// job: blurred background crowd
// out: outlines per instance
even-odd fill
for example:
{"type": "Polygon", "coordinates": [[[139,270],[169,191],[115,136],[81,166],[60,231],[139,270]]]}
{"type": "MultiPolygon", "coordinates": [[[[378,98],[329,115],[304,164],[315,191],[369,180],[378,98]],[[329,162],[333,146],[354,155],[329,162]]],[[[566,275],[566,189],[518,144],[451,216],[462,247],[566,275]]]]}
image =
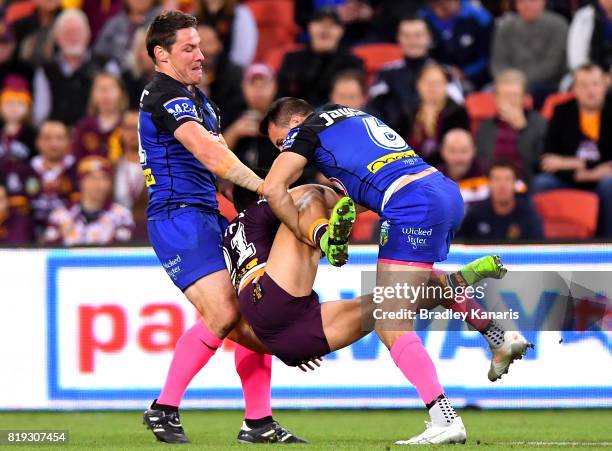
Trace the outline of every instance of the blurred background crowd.
{"type": "MultiPolygon", "coordinates": [[[[612,61],[612,0],[421,0],[0,0],[0,243],[66,245],[146,243],[146,190],[138,159],[138,98],[155,69],[145,50],[146,25],[163,9],[177,8],[198,16],[205,75],[201,87],[221,109],[223,133],[230,148],[252,169],[268,170],[278,151],[257,133],[260,120],[272,101],[279,96],[299,96],[318,106],[331,102],[367,111],[383,119],[429,162],[459,184],[466,206],[466,216],[458,236],[464,243],[612,239],[612,101],[608,94],[612,61]]],[[[377,242],[377,216],[372,213],[361,214],[353,234],[354,242],[377,242]]],[[[231,217],[232,203],[220,196],[221,212],[231,217]]],[[[326,181],[312,168],[301,181],[326,181]]],[[[231,188],[221,182],[220,191],[231,198],[231,188]]]]}

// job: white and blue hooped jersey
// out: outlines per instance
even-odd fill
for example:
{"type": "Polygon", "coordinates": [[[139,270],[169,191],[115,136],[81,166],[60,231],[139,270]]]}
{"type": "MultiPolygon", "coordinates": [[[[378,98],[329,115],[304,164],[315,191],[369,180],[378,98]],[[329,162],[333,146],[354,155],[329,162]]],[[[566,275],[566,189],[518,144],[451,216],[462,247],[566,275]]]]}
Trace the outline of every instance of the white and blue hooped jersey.
{"type": "Polygon", "coordinates": [[[170,218],[183,207],[192,207],[205,211],[217,211],[216,188],[216,177],[188,150],[174,137],[175,130],[185,122],[195,121],[214,135],[219,135],[220,123],[218,110],[198,88],[193,92],[176,80],[157,71],[151,82],[145,88],[140,101],[139,124],[140,159],[149,193],[149,203],[147,211],[149,219],[170,218]]]}
{"type": "Polygon", "coordinates": [[[402,176],[420,172],[430,167],[409,146],[402,137],[379,119],[364,112],[339,105],[329,105],[308,117],[304,123],[290,131],[282,146],[282,151],[295,152],[314,162],[319,170],[339,188],[356,202],[374,211],[381,213],[384,195],[393,182],[402,176]]]}

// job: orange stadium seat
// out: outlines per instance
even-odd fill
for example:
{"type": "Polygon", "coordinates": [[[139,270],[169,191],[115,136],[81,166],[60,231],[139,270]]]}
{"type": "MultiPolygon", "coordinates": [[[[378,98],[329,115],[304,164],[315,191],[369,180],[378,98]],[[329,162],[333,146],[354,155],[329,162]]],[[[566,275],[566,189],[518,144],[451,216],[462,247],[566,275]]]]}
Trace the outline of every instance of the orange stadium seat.
{"type": "Polygon", "coordinates": [[[217,192],[217,199],[219,206],[219,211],[228,221],[232,221],[237,215],[237,212],[232,202],[225,197],[221,194],[217,192]]]}
{"type": "Polygon", "coordinates": [[[263,61],[266,64],[276,72],[277,74],[281,66],[283,59],[286,53],[302,50],[304,46],[300,44],[290,44],[283,47],[278,47],[274,48],[267,52],[263,61]]]}
{"type": "MultiPolygon", "coordinates": [[[[495,96],[494,92],[484,92],[476,92],[467,96],[465,101],[465,105],[470,119],[470,126],[472,133],[476,133],[481,122],[496,115],[496,109],[495,96]]],[[[531,96],[527,95],[525,98],[525,109],[533,109],[533,100],[531,96]]]]}
{"type": "Polygon", "coordinates": [[[284,48],[294,42],[297,33],[299,29],[294,20],[294,1],[290,0],[248,0],[245,4],[249,7],[256,21],[259,35],[257,51],[255,61],[262,62],[266,61],[268,52],[277,48],[284,48]]]}
{"type": "Polygon", "coordinates": [[[574,98],[574,94],[571,92],[559,92],[551,94],[547,97],[542,107],[541,112],[542,116],[547,120],[550,120],[552,117],[556,106],[560,104],[570,100],[574,98]]]}
{"type": "Polygon", "coordinates": [[[371,44],[366,44],[354,47],[352,50],[353,54],[360,58],[364,61],[364,65],[368,80],[371,81],[375,74],[386,64],[395,60],[401,59],[403,55],[401,48],[397,44],[381,43],[375,43],[371,44]]]}
{"type": "Polygon", "coordinates": [[[371,242],[379,219],[379,216],[375,213],[371,211],[367,211],[358,215],[357,219],[353,227],[351,235],[351,241],[359,243],[371,242]]]}
{"type": "Polygon", "coordinates": [[[599,203],[598,196],[592,192],[570,189],[559,189],[533,195],[533,202],[543,221],[545,239],[586,239],[591,238],[596,234],[599,203]]]}

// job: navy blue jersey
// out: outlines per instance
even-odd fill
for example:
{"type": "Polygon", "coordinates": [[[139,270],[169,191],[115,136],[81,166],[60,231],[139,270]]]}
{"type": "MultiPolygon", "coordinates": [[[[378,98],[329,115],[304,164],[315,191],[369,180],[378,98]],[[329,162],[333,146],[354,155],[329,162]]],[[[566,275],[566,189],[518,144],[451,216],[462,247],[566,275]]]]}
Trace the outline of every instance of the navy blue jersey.
{"type": "Polygon", "coordinates": [[[361,111],[336,105],[330,105],[308,117],[304,123],[290,131],[280,150],[295,152],[314,162],[319,170],[337,186],[356,202],[376,212],[381,213],[385,191],[402,176],[420,172],[430,167],[407,145],[403,138],[379,119],[361,111]]]}
{"type": "Polygon", "coordinates": [[[140,104],[139,123],[140,160],[144,173],[149,196],[149,203],[147,211],[149,219],[170,218],[182,208],[193,207],[206,211],[217,211],[215,175],[210,171],[188,150],[174,137],[175,130],[185,122],[195,121],[214,135],[218,135],[220,128],[219,114],[216,108],[198,88],[194,94],[183,84],[164,74],[156,72],[152,80],[143,91],[140,104]]]}

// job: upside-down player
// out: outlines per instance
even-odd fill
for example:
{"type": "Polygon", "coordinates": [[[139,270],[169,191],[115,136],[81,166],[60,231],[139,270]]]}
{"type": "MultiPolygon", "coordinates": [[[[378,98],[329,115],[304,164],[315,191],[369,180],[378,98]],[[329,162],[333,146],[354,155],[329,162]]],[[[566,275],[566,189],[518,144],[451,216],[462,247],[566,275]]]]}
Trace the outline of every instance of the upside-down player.
{"type": "MultiPolygon", "coordinates": [[[[349,301],[335,301],[319,304],[317,295],[312,289],[323,248],[329,260],[339,265],[343,264],[348,253],[346,241],[355,217],[354,203],[346,196],[336,204],[338,197],[331,189],[316,185],[307,185],[291,189],[290,194],[299,212],[298,226],[310,244],[301,241],[285,226],[280,223],[265,200],[257,201],[248,191],[236,189],[234,195],[236,207],[243,210],[226,229],[224,240],[224,250],[233,282],[238,292],[241,313],[270,352],[278,357],[288,365],[313,368],[311,362],[317,363],[317,358],[349,345],[370,332],[363,330],[362,315],[369,315],[375,306],[367,296],[349,301]],[[330,216],[326,232],[322,226],[330,216]]],[[[467,278],[472,284],[486,277],[502,278],[505,271],[498,258],[487,256],[470,263],[459,272],[445,277],[445,273],[437,272],[428,283],[434,286],[447,286],[451,279],[465,287],[467,278]]],[[[442,407],[440,412],[431,414],[433,421],[444,421],[455,412],[442,407]]],[[[418,304],[415,308],[432,308],[440,304],[449,305],[439,299],[429,299],[418,304]]],[[[464,442],[467,436],[464,429],[447,438],[447,442],[464,442]]],[[[482,332],[494,353],[498,344],[495,339],[482,332]]],[[[462,305],[456,302],[454,308],[459,309],[462,305]]]]}
{"type": "MultiPolygon", "coordinates": [[[[430,278],[433,263],[446,260],[452,239],[463,218],[463,201],[456,184],[421,159],[396,132],[378,119],[366,113],[339,105],[330,105],[315,113],[314,108],[302,99],[282,98],[274,102],[261,125],[261,130],[281,151],[264,182],[264,194],[274,214],[300,239],[307,240],[299,227],[299,213],[288,193],[288,188],[301,174],[307,163],[311,162],[358,204],[381,215],[381,238],[377,263],[376,286],[384,288],[397,286],[425,286],[430,278]]],[[[412,325],[378,322],[375,326],[377,334],[390,351],[393,360],[406,377],[412,382],[429,411],[432,421],[423,433],[399,444],[450,443],[465,440],[464,426],[445,395],[432,361],[412,325]]],[[[494,381],[505,372],[512,361],[522,356],[529,344],[520,333],[506,333],[495,321],[473,321],[472,325],[495,343],[489,378],[494,381]]],[[[415,310],[415,304],[397,296],[389,299],[394,307],[403,311],[415,310]]],[[[473,311],[481,306],[467,302],[449,306],[454,309],[473,311]]]]}

